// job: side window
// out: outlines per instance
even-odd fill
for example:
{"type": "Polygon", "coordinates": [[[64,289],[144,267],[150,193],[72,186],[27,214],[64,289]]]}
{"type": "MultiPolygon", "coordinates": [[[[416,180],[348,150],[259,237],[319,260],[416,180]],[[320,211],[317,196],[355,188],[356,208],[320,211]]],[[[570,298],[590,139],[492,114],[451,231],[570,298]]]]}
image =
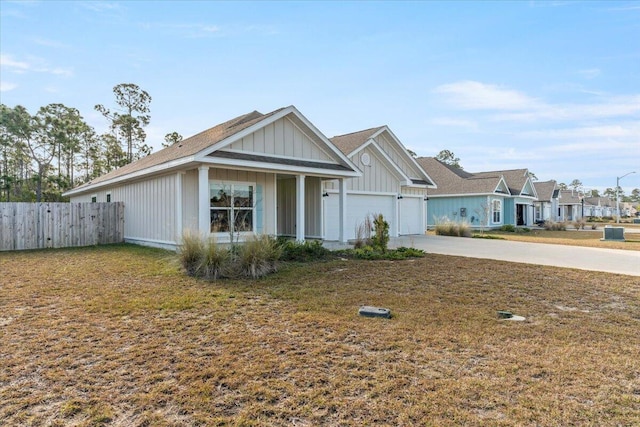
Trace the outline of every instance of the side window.
{"type": "Polygon", "coordinates": [[[501,200],[495,198],[492,202],[492,222],[495,223],[500,223],[501,221],[501,200]]]}
{"type": "Polygon", "coordinates": [[[111,202],[111,194],[109,193],[107,193],[106,198],[106,202],[111,202]]]}
{"type": "Polygon", "coordinates": [[[97,201],[97,195],[93,195],[92,197],[91,195],[91,203],[96,203],[97,201]]]}

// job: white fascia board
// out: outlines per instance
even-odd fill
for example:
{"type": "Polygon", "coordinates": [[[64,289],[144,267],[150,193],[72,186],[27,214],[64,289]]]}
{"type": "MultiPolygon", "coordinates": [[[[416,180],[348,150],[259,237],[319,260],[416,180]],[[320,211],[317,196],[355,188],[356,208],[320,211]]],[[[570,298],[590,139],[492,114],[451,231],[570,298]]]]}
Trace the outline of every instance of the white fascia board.
{"type": "Polygon", "coordinates": [[[509,195],[508,194],[500,193],[461,193],[457,194],[442,194],[440,195],[428,194],[429,199],[430,198],[438,198],[459,197],[464,197],[487,196],[499,196],[505,198],[509,197],[509,195]]]}
{"type": "MultiPolygon", "coordinates": [[[[512,195],[509,188],[503,175],[501,175],[498,183],[494,189],[494,193],[498,192],[498,190],[501,186],[500,184],[502,183],[506,189],[507,191],[507,195],[512,196],[512,195]]],[[[505,193],[500,193],[503,194],[505,193]]]]}
{"type": "Polygon", "coordinates": [[[346,165],[355,171],[359,169],[341,152],[307,119],[293,106],[289,106],[267,118],[258,122],[251,126],[201,151],[195,155],[196,161],[208,162],[205,158],[208,154],[221,149],[233,143],[278,120],[292,113],[307,126],[320,140],[324,142],[327,147],[342,160],[346,163],[346,165]]]}
{"type": "Polygon", "coordinates": [[[351,169],[357,170],[357,168],[346,155],[339,150],[334,144],[301,113],[293,106],[289,106],[292,110],[291,112],[295,114],[302,122],[322,140],[332,151],[335,154],[348,165],[351,169]]]}
{"type": "Polygon", "coordinates": [[[70,190],[62,194],[63,197],[71,196],[93,191],[106,186],[111,186],[118,183],[145,176],[152,175],[173,169],[190,163],[194,161],[194,156],[189,156],[175,160],[127,174],[94,184],[79,188],[70,190]]]}
{"type": "Polygon", "coordinates": [[[229,166],[249,171],[264,172],[272,173],[277,172],[318,176],[322,177],[343,178],[359,177],[362,174],[357,169],[353,171],[342,171],[299,166],[262,163],[256,165],[256,162],[244,160],[220,158],[213,158],[209,157],[201,160],[201,163],[208,164],[214,166],[229,166]]]}
{"type": "MultiPolygon", "coordinates": [[[[261,152],[250,151],[235,149],[227,149],[223,152],[236,153],[240,153],[249,155],[253,155],[270,158],[277,159],[286,159],[302,161],[311,161],[317,163],[322,163],[330,165],[336,164],[335,162],[327,160],[315,159],[311,160],[298,157],[288,156],[282,156],[270,154],[265,154],[261,152]]],[[[209,158],[210,156],[205,157],[209,158]]]]}
{"type": "Polygon", "coordinates": [[[397,176],[399,177],[401,185],[409,185],[412,181],[388,155],[379,145],[372,137],[365,142],[365,143],[361,145],[355,150],[350,153],[349,156],[353,156],[366,147],[370,145],[374,147],[378,153],[382,156],[384,160],[391,168],[397,172],[397,176]]]}
{"type": "MultiPolygon", "coordinates": [[[[401,142],[397,136],[393,133],[389,127],[385,125],[377,132],[370,137],[373,138],[379,135],[385,131],[387,131],[396,143],[403,150],[400,150],[403,156],[411,162],[412,162],[418,171],[423,174],[423,178],[424,178],[430,182],[434,183],[434,180],[430,178],[426,171],[422,168],[419,164],[408,152],[405,146],[401,142]]],[[[437,188],[436,186],[432,188],[437,188]]]]}

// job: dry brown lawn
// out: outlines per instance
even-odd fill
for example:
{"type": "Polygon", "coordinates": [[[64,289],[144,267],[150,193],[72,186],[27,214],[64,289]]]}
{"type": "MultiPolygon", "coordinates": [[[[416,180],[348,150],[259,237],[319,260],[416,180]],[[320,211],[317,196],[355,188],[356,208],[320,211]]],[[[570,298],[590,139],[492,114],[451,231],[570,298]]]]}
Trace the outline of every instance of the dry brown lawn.
{"type": "Polygon", "coordinates": [[[0,254],[0,425],[111,425],[115,426],[210,425],[352,425],[631,426],[640,424],[640,279],[629,276],[433,255],[410,261],[365,261],[343,260],[284,267],[278,274],[256,282],[229,281],[209,283],[183,276],[168,252],[126,245],[105,247],[0,254]],[[395,316],[389,320],[358,317],[357,310],[361,304],[389,307],[395,316]],[[510,310],[527,318],[525,322],[498,321],[496,310],[510,310]]]}

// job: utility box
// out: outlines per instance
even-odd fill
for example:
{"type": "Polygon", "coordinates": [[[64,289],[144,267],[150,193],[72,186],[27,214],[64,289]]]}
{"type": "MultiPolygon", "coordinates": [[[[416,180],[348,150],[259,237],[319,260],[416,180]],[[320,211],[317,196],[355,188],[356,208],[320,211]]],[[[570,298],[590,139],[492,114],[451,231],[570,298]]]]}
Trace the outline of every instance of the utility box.
{"type": "Polygon", "coordinates": [[[605,226],[603,230],[603,240],[608,241],[608,240],[619,241],[625,241],[624,234],[624,227],[619,227],[605,226]]]}

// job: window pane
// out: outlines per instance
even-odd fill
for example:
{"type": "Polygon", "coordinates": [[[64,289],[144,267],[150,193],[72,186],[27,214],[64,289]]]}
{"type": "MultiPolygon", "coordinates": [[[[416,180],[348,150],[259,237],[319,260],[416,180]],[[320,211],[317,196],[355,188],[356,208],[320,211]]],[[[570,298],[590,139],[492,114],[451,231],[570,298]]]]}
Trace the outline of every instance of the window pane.
{"type": "Polygon", "coordinates": [[[237,232],[253,231],[253,210],[249,209],[238,209],[234,212],[235,214],[234,231],[237,232]]]}
{"type": "Polygon", "coordinates": [[[231,202],[230,194],[231,188],[228,186],[223,186],[219,184],[210,184],[210,203],[211,207],[231,207],[231,202]]]}
{"type": "Polygon", "coordinates": [[[234,185],[234,207],[244,207],[246,208],[253,207],[253,186],[241,185],[234,185]]]}
{"type": "Polygon", "coordinates": [[[229,232],[229,210],[225,209],[211,209],[210,218],[210,232],[214,233],[217,232],[229,232]]]}

